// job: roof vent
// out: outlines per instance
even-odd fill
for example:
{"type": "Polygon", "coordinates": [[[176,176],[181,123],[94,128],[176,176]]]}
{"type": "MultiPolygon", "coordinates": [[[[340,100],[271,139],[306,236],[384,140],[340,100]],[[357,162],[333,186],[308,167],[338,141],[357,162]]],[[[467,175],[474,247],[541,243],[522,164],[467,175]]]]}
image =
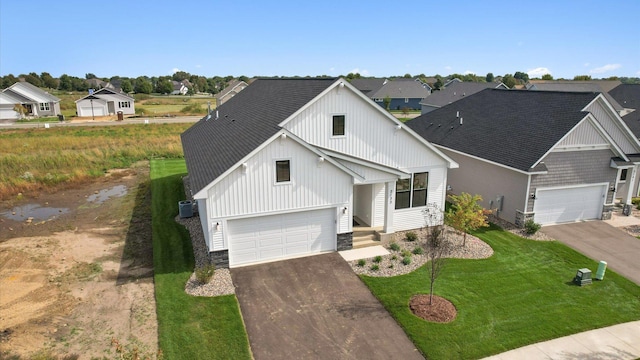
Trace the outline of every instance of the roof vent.
{"type": "Polygon", "coordinates": [[[460,125],[463,125],[463,119],[461,116],[460,121],[460,125]]]}
{"type": "Polygon", "coordinates": [[[459,118],[460,116],[459,111],[457,111],[456,114],[456,118],[459,118]]]}

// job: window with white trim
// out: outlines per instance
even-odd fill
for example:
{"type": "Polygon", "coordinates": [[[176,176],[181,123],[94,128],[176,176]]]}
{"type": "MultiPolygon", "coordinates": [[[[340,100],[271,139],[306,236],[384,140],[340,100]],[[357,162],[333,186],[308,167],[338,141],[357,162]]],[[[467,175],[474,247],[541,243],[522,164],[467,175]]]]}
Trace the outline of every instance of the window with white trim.
{"type": "Polygon", "coordinates": [[[427,202],[428,174],[426,171],[421,173],[415,173],[408,179],[401,179],[396,181],[396,196],[395,209],[402,209],[426,206],[427,202]]]}
{"type": "Polygon", "coordinates": [[[50,104],[48,103],[39,103],[39,109],[42,111],[50,111],[50,104]]]}
{"type": "Polygon", "coordinates": [[[345,115],[335,115],[333,116],[332,129],[332,135],[335,136],[344,136],[345,134],[345,115]]]}
{"type": "Polygon", "coordinates": [[[290,160],[279,160],[277,161],[276,162],[276,182],[279,183],[286,182],[290,182],[290,160]]]}
{"type": "Polygon", "coordinates": [[[620,173],[620,180],[621,182],[626,181],[628,173],[628,169],[622,169],[620,173]]]}
{"type": "Polygon", "coordinates": [[[131,106],[130,107],[130,103],[129,101],[125,101],[123,102],[119,102],[119,108],[130,108],[131,106]]]}
{"type": "Polygon", "coordinates": [[[405,103],[409,103],[409,98],[405,98],[405,103]]]}

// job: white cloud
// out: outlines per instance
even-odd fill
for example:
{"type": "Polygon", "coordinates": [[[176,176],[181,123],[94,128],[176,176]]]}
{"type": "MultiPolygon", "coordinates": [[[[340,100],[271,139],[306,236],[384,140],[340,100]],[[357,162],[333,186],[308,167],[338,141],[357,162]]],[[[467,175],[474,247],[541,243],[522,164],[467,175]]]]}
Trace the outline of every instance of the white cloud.
{"type": "Polygon", "coordinates": [[[608,64],[601,67],[595,68],[590,70],[590,73],[595,74],[599,74],[609,72],[617,69],[621,67],[621,65],[619,64],[608,64]]]}
{"type": "Polygon", "coordinates": [[[468,70],[467,70],[462,74],[465,75],[471,74],[475,75],[476,73],[476,72],[468,70]]]}
{"type": "Polygon", "coordinates": [[[584,67],[587,67],[591,64],[587,62],[588,63],[584,63],[584,67]]]}
{"type": "Polygon", "coordinates": [[[370,76],[369,71],[365,69],[363,69],[355,68],[348,72],[351,73],[358,73],[362,76],[370,76]]]}
{"type": "Polygon", "coordinates": [[[550,70],[548,68],[544,67],[536,67],[538,68],[530,69],[527,72],[527,73],[530,78],[540,77],[546,74],[552,74],[550,70]]]}
{"type": "Polygon", "coordinates": [[[637,71],[636,74],[639,75],[640,75],[640,71],[637,71]]]}
{"type": "Polygon", "coordinates": [[[182,71],[178,68],[174,68],[172,69],[170,74],[172,75],[177,72],[182,71]]]}
{"type": "Polygon", "coordinates": [[[524,44],[524,42],[520,41],[517,43],[517,46],[522,47],[524,44]]]}
{"type": "Polygon", "coordinates": [[[199,68],[203,67],[199,64],[198,64],[194,67],[199,68]]]}
{"type": "Polygon", "coordinates": [[[451,70],[452,68],[452,67],[447,65],[447,66],[444,67],[445,70],[451,70]]]}
{"type": "Polygon", "coordinates": [[[334,72],[335,71],[335,67],[331,67],[329,70],[330,72],[334,72]]]}

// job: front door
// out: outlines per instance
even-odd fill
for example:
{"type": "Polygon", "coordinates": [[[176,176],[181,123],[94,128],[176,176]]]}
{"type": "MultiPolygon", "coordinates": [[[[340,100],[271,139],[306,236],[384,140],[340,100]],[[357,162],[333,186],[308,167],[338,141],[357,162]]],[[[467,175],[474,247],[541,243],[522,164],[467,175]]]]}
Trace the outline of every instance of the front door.
{"type": "Polygon", "coordinates": [[[367,184],[365,185],[358,185],[354,186],[354,193],[353,197],[354,209],[354,223],[360,226],[372,226],[372,184],[367,184]]]}
{"type": "Polygon", "coordinates": [[[115,105],[113,101],[109,101],[108,104],[108,110],[109,114],[115,114],[115,105]]]}

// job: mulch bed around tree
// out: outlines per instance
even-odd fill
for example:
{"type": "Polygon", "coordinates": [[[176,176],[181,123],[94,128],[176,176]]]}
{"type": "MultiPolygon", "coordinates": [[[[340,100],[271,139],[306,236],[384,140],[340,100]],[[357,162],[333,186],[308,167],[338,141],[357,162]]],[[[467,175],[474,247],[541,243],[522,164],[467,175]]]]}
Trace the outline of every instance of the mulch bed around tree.
{"type": "Polygon", "coordinates": [[[453,321],[457,315],[457,311],[454,305],[448,300],[439,296],[433,295],[433,300],[431,306],[429,303],[429,294],[419,294],[414,296],[410,299],[409,306],[413,314],[425,320],[433,322],[446,323],[453,321]]]}

